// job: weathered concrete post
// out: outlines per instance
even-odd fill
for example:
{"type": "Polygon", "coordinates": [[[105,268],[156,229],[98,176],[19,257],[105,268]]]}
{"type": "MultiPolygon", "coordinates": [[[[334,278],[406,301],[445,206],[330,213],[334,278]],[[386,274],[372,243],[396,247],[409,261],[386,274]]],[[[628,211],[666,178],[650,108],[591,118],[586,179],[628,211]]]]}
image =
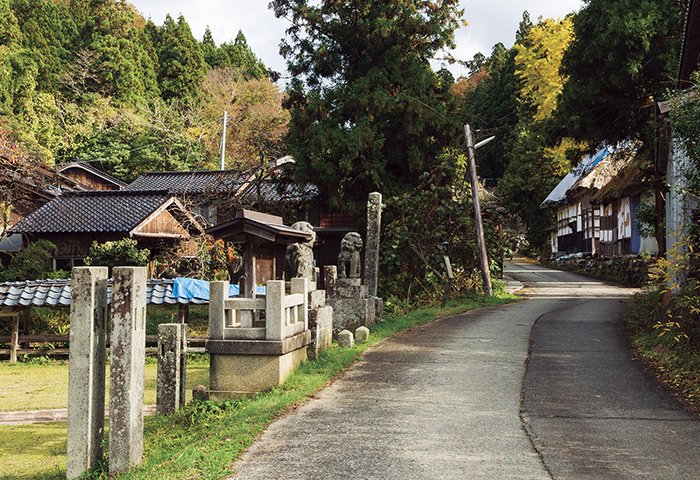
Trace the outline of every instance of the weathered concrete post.
{"type": "Polygon", "coordinates": [[[146,297],[146,281],[147,269],[143,267],[114,267],[113,275],[110,388],[109,470],[110,474],[126,470],[132,466],[140,464],[143,452],[143,421],[146,297]]]}
{"type": "Polygon", "coordinates": [[[369,193],[367,208],[367,228],[365,254],[365,272],[364,283],[367,287],[369,296],[377,297],[377,286],[378,272],[379,254],[381,223],[381,215],[382,195],[377,192],[369,193]]]}
{"type": "Polygon", "coordinates": [[[108,271],[107,267],[78,267],[73,269],[71,283],[70,330],[68,406],[67,449],[66,475],[68,479],[76,478],[86,471],[96,466],[103,456],[102,444],[104,424],[105,386],[107,295],[107,283],[108,271]]]}
{"type": "Polygon", "coordinates": [[[170,414],[177,410],[186,403],[185,392],[187,343],[186,338],[187,324],[159,324],[158,329],[158,353],[156,402],[158,414],[170,414]]]}

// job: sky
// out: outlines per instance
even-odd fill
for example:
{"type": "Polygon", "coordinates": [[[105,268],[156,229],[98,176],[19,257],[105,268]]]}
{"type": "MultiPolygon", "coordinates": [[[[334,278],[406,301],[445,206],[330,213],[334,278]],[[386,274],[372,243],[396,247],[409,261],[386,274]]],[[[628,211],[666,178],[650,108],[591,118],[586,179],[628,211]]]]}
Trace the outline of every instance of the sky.
{"type": "MultiPolygon", "coordinates": [[[[189,25],[195,38],[201,41],[208,25],[217,44],[234,41],[238,31],[242,30],[252,51],[271,69],[285,75],[285,61],[279,54],[279,44],[289,23],[286,19],[277,19],[267,7],[269,0],[129,0],[143,16],[150,19],[157,25],[162,25],[168,13],[175,20],[182,14],[189,25]]],[[[457,30],[455,35],[456,49],[451,52],[458,60],[470,61],[477,52],[489,55],[493,46],[500,41],[509,49],[515,41],[515,35],[524,10],[528,11],[534,24],[539,17],[559,19],[571,12],[579,11],[583,4],[583,0],[461,0],[460,6],[465,11],[464,18],[469,24],[457,30]]],[[[435,64],[434,69],[444,66],[450,70],[455,78],[467,74],[466,68],[456,65],[443,65],[435,64]]]]}

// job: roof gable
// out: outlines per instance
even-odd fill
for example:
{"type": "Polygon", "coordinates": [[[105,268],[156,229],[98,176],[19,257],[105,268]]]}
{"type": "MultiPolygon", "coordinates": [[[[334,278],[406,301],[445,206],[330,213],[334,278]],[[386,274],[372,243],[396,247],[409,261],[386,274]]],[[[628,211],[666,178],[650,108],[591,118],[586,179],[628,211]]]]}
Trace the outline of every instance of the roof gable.
{"type": "Polygon", "coordinates": [[[127,185],[126,183],[114,177],[83,162],[71,162],[56,169],[56,171],[70,178],[73,178],[80,182],[80,178],[74,178],[73,172],[79,172],[85,175],[100,179],[101,183],[113,186],[115,190],[123,190],[127,185]]]}

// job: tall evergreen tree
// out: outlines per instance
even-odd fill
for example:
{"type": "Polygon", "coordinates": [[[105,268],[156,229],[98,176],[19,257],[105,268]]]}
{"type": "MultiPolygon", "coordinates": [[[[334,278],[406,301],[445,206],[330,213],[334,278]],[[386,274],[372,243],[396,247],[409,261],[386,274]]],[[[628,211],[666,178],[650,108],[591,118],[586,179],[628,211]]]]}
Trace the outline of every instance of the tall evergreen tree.
{"type": "Polygon", "coordinates": [[[159,31],[154,43],[159,62],[158,79],[162,97],[166,99],[195,97],[199,96],[199,90],[206,73],[204,58],[201,46],[191,33],[191,29],[182,15],[178,18],[177,23],[168,15],[159,31]]]}
{"type": "Polygon", "coordinates": [[[634,0],[589,0],[574,18],[574,39],[564,54],[562,61],[562,72],[568,79],[564,86],[558,108],[559,118],[567,127],[568,135],[595,144],[605,140],[613,143],[630,137],[640,139],[651,147],[654,135],[653,117],[654,113],[653,100],[673,83],[677,62],[685,0],[638,1],[634,0]]]}
{"type": "Polygon", "coordinates": [[[293,78],[288,90],[291,118],[287,144],[296,161],[298,179],[316,182],[330,207],[355,210],[365,201],[368,193],[376,189],[390,196],[415,187],[421,173],[436,164],[439,152],[457,138],[462,130],[453,122],[450,87],[451,78],[437,76],[428,63],[440,49],[454,46],[453,37],[461,15],[457,0],[434,1],[414,0],[365,0],[339,1],[275,0],[271,4],[277,17],[287,17],[293,25],[287,30],[289,40],[283,41],[281,49],[293,78]]]}

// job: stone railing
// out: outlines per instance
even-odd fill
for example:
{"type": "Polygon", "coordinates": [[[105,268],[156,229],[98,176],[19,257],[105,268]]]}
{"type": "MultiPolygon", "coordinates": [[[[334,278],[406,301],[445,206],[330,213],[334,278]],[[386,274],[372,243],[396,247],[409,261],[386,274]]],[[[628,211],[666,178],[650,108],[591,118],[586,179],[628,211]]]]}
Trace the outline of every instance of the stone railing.
{"type": "Polygon", "coordinates": [[[285,282],[276,280],[267,282],[265,298],[228,297],[228,282],[211,282],[210,289],[209,320],[210,324],[209,340],[256,340],[279,341],[292,337],[308,330],[308,302],[309,284],[307,279],[294,277],[291,281],[290,294],[285,294],[285,282]]]}

